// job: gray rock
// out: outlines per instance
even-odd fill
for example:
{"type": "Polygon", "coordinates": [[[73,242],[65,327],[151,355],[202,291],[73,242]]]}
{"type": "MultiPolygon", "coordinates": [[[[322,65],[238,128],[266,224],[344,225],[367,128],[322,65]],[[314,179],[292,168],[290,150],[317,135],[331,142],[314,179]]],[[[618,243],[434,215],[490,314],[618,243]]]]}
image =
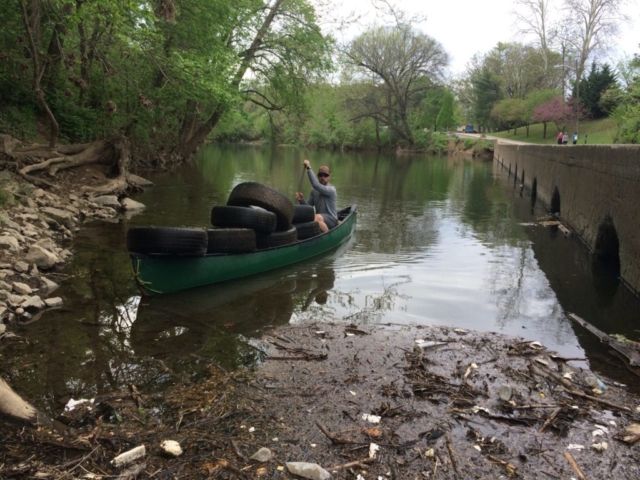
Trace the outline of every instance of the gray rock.
{"type": "Polygon", "coordinates": [[[58,307],[63,305],[63,300],[59,297],[53,297],[51,298],[45,299],[44,302],[45,303],[47,307],[58,307]]]}
{"type": "Polygon", "coordinates": [[[44,190],[40,189],[36,189],[33,193],[33,195],[35,198],[39,198],[44,196],[45,194],[44,190]]]}
{"type": "Polygon", "coordinates": [[[80,210],[77,208],[71,205],[65,205],[64,208],[75,215],[79,215],[80,214],[80,210]]]}
{"type": "Polygon", "coordinates": [[[26,310],[34,310],[41,309],[45,307],[45,304],[39,296],[36,295],[29,298],[25,301],[21,303],[21,306],[26,310]]]}
{"type": "Polygon", "coordinates": [[[124,198],[121,203],[123,208],[128,211],[137,210],[141,210],[145,208],[146,208],[145,205],[129,198],[124,198]]]}
{"type": "Polygon", "coordinates": [[[104,207],[111,207],[115,209],[120,209],[121,205],[116,195],[104,195],[102,196],[96,197],[92,199],[94,203],[104,207]]]}
{"type": "Polygon", "coordinates": [[[12,290],[11,285],[6,282],[5,282],[2,280],[0,280],[0,290],[3,290],[8,292],[12,290]]]}
{"type": "Polygon", "coordinates": [[[75,221],[74,217],[72,213],[67,211],[55,208],[50,207],[46,207],[41,209],[41,213],[54,220],[59,223],[71,228],[75,225],[75,221]]]}
{"type": "Polygon", "coordinates": [[[272,453],[269,448],[263,447],[253,454],[250,458],[259,462],[268,462],[272,457],[272,453]]]}
{"type": "Polygon", "coordinates": [[[34,264],[32,267],[31,271],[29,273],[30,276],[33,277],[38,277],[40,274],[37,265],[34,264]]]}
{"type": "Polygon", "coordinates": [[[42,290],[49,294],[56,290],[60,286],[46,277],[41,277],[42,290]]]}
{"type": "Polygon", "coordinates": [[[511,398],[513,394],[513,390],[511,386],[504,384],[502,384],[499,389],[499,397],[504,401],[509,401],[511,398]]]}
{"type": "Polygon", "coordinates": [[[25,259],[27,261],[31,264],[35,264],[38,268],[43,269],[49,269],[59,263],[62,263],[58,256],[41,247],[37,245],[32,245],[25,259]]]}
{"type": "Polygon", "coordinates": [[[3,335],[6,331],[6,325],[0,322],[0,335],[3,335]]]}
{"type": "Polygon", "coordinates": [[[0,249],[9,250],[16,253],[20,251],[20,246],[17,239],[11,236],[6,235],[2,235],[0,238],[0,249]]]}
{"type": "Polygon", "coordinates": [[[16,230],[20,230],[20,225],[12,220],[7,218],[2,222],[6,227],[11,228],[16,230]]]}
{"type": "Polygon", "coordinates": [[[73,194],[69,194],[69,199],[73,201],[78,201],[79,199],[79,197],[77,195],[73,194]]]}
{"type": "Polygon", "coordinates": [[[30,286],[24,283],[17,282],[13,282],[13,290],[17,293],[21,295],[25,295],[33,293],[33,291],[30,286]]]}
{"type": "Polygon", "coordinates": [[[2,152],[11,155],[16,147],[17,149],[21,145],[20,141],[14,138],[9,135],[4,134],[0,134],[0,152],[2,152]]]}
{"type": "Polygon", "coordinates": [[[50,238],[45,238],[47,239],[42,239],[36,242],[35,245],[36,245],[51,252],[55,252],[58,247],[57,246],[50,238]]]}
{"type": "Polygon", "coordinates": [[[14,265],[13,267],[16,272],[22,273],[28,271],[29,265],[29,264],[23,261],[17,261],[14,265]]]}
{"type": "Polygon", "coordinates": [[[17,307],[19,308],[16,308],[15,312],[17,315],[21,315],[24,314],[25,310],[21,307],[17,307]]]}
{"type": "Polygon", "coordinates": [[[73,256],[73,253],[66,249],[62,249],[59,253],[59,256],[63,259],[65,260],[73,256]]]}
{"type": "Polygon", "coordinates": [[[327,480],[331,478],[331,474],[318,465],[310,463],[302,462],[286,462],[286,466],[290,473],[294,474],[307,479],[314,480],[327,480]]]}
{"type": "Polygon", "coordinates": [[[14,307],[18,307],[19,306],[25,302],[26,298],[22,296],[13,294],[12,295],[11,293],[7,295],[6,299],[10,305],[14,307]]]}

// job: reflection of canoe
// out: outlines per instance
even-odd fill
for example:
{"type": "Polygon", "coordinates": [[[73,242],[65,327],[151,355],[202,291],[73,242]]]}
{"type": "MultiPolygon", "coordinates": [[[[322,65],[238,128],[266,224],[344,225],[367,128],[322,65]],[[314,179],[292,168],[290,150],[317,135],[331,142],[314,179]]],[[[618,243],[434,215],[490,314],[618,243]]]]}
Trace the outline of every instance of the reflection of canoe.
{"type": "Polygon", "coordinates": [[[354,205],[340,212],[342,221],[337,227],[324,234],[289,245],[261,250],[252,253],[232,254],[213,254],[200,257],[155,256],[132,253],[131,258],[136,281],[142,293],[146,295],[175,292],[186,289],[225,281],[264,272],[309,259],[336,247],[350,238],[355,230],[357,209],[354,205]]]}

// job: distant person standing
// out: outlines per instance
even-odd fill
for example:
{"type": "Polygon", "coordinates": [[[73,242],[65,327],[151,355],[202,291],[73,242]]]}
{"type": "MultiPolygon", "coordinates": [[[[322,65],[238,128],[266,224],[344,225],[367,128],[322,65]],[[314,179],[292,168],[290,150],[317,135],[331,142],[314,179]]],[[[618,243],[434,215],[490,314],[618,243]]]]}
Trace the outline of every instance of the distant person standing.
{"type": "Polygon", "coordinates": [[[573,132],[575,133],[572,136],[572,144],[575,145],[578,143],[578,136],[577,132],[573,132]]]}
{"type": "Polygon", "coordinates": [[[563,132],[559,132],[558,136],[557,137],[557,144],[560,145],[562,144],[563,138],[563,132]]]}
{"type": "Polygon", "coordinates": [[[563,145],[567,145],[568,143],[569,137],[567,133],[564,133],[562,139],[562,143],[563,145]]]}

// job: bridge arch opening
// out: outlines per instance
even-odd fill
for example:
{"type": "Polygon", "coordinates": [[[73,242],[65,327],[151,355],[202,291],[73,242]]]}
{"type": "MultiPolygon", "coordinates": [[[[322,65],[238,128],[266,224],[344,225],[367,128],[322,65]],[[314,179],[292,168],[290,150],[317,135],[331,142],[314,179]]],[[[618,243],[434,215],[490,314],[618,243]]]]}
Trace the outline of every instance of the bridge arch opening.
{"type": "Polygon", "coordinates": [[[598,232],[596,237],[595,248],[594,252],[597,258],[610,264],[619,271],[620,266],[619,251],[619,240],[617,232],[611,216],[607,215],[598,227],[598,232]]]}
{"type": "Polygon", "coordinates": [[[531,202],[531,208],[533,209],[535,206],[537,199],[537,179],[538,178],[534,177],[531,188],[531,198],[530,196],[531,202]]]}
{"type": "Polygon", "coordinates": [[[561,206],[561,200],[559,190],[557,186],[554,188],[550,204],[550,212],[553,214],[558,214],[558,216],[561,212],[560,208],[561,206]]]}
{"type": "Polygon", "coordinates": [[[525,172],[523,169],[521,179],[521,185],[524,185],[525,181],[525,172]]]}
{"type": "Polygon", "coordinates": [[[518,173],[518,167],[517,162],[515,166],[514,177],[514,185],[517,181],[518,173]]]}

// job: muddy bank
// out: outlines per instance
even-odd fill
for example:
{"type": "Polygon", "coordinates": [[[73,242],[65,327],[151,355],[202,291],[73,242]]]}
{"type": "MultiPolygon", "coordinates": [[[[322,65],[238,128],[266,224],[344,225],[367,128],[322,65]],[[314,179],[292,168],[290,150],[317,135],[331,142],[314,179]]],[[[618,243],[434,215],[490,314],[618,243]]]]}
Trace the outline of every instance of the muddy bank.
{"type": "Polygon", "coordinates": [[[211,364],[211,377],[202,383],[177,386],[163,395],[148,396],[132,385],[129,392],[116,392],[56,418],[67,426],[64,431],[30,430],[15,426],[3,427],[0,472],[3,478],[298,478],[289,473],[287,462],[316,463],[337,479],[498,478],[639,478],[640,448],[631,445],[640,435],[625,431],[639,422],[638,399],[628,394],[625,387],[572,367],[572,360],[557,357],[538,344],[492,334],[479,334],[451,328],[414,328],[316,324],[279,327],[252,344],[265,359],[257,370],[228,373],[211,364]],[[117,468],[111,463],[116,455],[144,445],[144,455],[117,468]],[[173,458],[159,447],[166,439],[178,442],[183,453],[173,458]],[[250,457],[263,447],[264,463],[250,457]]]}

